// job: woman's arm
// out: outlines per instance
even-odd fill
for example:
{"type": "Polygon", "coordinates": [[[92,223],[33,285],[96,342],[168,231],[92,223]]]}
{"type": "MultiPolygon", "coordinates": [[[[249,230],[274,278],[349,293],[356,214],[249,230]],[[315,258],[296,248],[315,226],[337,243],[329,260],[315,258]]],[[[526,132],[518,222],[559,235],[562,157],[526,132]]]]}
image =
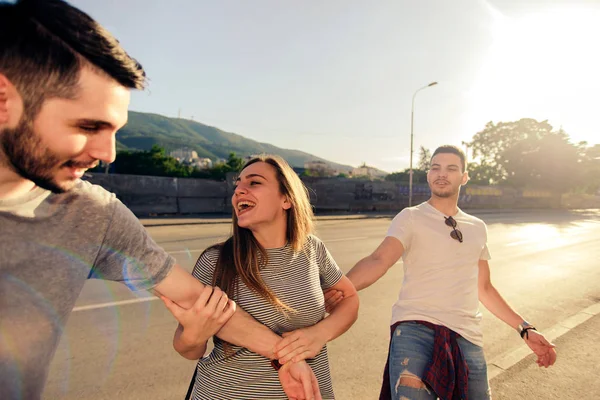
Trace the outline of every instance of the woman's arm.
{"type": "Polygon", "coordinates": [[[275,353],[280,362],[283,363],[290,361],[296,362],[302,360],[315,357],[322,349],[326,343],[338,337],[349,329],[356,320],[358,316],[359,302],[358,294],[352,283],[346,276],[344,276],[331,288],[343,292],[343,298],[332,311],[330,315],[311,327],[304,328],[283,334],[284,339],[275,347],[275,353]]]}

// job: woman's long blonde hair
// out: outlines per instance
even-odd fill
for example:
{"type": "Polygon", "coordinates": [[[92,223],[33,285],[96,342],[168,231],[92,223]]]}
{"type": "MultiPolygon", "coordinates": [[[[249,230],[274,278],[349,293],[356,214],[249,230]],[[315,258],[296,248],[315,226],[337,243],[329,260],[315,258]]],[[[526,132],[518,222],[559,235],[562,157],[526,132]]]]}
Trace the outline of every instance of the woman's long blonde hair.
{"type": "MultiPolygon", "coordinates": [[[[222,243],[215,245],[220,251],[213,277],[213,286],[217,286],[224,290],[230,298],[235,298],[237,294],[238,277],[249,288],[272,304],[284,311],[292,310],[281,302],[264,281],[261,276],[260,271],[268,262],[268,255],[264,248],[256,239],[250,230],[239,226],[236,213],[234,209],[233,214],[233,229],[232,236],[222,243]]],[[[280,193],[285,196],[292,206],[285,211],[287,215],[286,240],[294,251],[300,251],[314,228],[314,217],[307,189],[298,176],[283,158],[273,155],[261,155],[253,158],[246,163],[242,170],[251,165],[258,162],[264,162],[274,167],[279,185],[280,193]]]]}

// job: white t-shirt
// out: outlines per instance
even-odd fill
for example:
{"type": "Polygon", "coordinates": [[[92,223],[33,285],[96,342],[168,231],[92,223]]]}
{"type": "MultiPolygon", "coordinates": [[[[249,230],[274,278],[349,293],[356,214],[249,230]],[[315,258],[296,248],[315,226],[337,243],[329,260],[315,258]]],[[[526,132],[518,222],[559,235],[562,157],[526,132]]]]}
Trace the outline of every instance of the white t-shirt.
{"type": "Polygon", "coordinates": [[[403,209],[393,220],[387,234],[400,240],[404,248],[403,258],[404,270],[404,278],[398,299],[392,309],[392,323],[408,320],[422,320],[447,327],[476,345],[483,346],[483,339],[480,325],[481,317],[478,295],[478,261],[491,259],[487,246],[487,228],[483,221],[460,210],[453,217],[457,222],[457,228],[463,233],[463,243],[449,236],[453,229],[445,224],[444,214],[426,202],[417,206],[403,209]]]}

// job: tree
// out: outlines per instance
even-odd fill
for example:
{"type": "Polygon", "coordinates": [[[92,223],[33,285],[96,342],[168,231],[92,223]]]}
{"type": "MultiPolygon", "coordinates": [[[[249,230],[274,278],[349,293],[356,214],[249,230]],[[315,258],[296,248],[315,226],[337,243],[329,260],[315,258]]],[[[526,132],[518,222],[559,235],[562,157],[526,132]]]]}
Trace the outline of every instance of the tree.
{"type": "Polygon", "coordinates": [[[499,122],[497,125],[492,122],[488,122],[483,130],[475,134],[472,141],[467,145],[473,150],[473,157],[488,166],[491,174],[488,178],[493,183],[498,183],[504,181],[508,178],[508,172],[506,168],[507,161],[506,156],[508,151],[519,143],[525,140],[534,143],[552,132],[552,126],[546,121],[539,122],[534,119],[525,118],[518,121],[510,122],[499,122]]]}
{"type": "MultiPolygon", "coordinates": [[[[398,182],[408,184],[410,175],[410,169],[405,169],[404,171],[391,173],[385,176],[384,181],[398,182]]],[[[423,171],[419,169],[413,169],[413,184],[422,184],[427,183],[427,171],[423,171]]]]}
{"type": "Polygon", "coordinates": [[[481,185],[490,185],[491,178],[494,174],[494,169],[484,161],[480,163],[474,162],[470,162],[467,168],[469,175],[470,180],[468,181],[472,184],[481,185]]]}
{"type": "Polygon", "coordinates": [[[580,154],[579,161],[581,172],[579,188],[581,192],[591,194],[596,194],[600,195],[600,144],[597,144],[591,147],[588,147],[586,142],[580,142],[578,146],[580,154]]]}
{"type": "Polygon", "coordinates": [[[429,171],[431,162],[432,155],[430,150],[425,148],[424,146],[420,146],[419,155],[418,169],[422,171],[429,171]]]}
{"type": "Polygon", "coordinates": [[[239,157],[237,157],[235,152],[230,152],[226,163],[230,170],[229,172],[240,172],[245,163],[243,159],[239,157]]]}
{"type": "Polygon", "coordinates": [[[562,129],[556,132],[551,132],[539,137],[529,136],[504,151],[503,156],[503,165],[507,175],[506,179],[509,184],[516,187],[530,187],[561,192],[569,191],[581,183],[582,170],[580,166],[580,149],[569,142],[569,137],[562,129]]]}
{"type": "Polygon", "coordinates": [[[182,165],[174,158],[166,155],[165,149],[155,144],[149,151],[140,151],[136,152],[124,151],[119,152],[114,163],[114,169],[115,173],[124,174],[162,176],[167,176],[190,177],[193,171],[192,167],[182,165]]]}

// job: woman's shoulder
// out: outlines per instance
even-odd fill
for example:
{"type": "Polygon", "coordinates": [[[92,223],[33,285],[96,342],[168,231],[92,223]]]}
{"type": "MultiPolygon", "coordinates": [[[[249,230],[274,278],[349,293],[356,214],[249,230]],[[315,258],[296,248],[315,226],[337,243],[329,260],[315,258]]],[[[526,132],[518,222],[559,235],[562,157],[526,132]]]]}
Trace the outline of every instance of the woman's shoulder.
{"type": "Polygon", "coordinates": [[[219,257],[223,245],[220,243],[211,246],[205,249],[201,254],[198,259],[198,261],[203,260],[210,261],[214,261],[216,262],[219,257]]]}
{"type": "Polygon", "coordinates": [[[206,274],[206,277],[211,276],[217,264],[223,244],[216,244],[209,247],[202,252],[198,258],[193,269],[192,274],[198,278],[206,274]]]}
{"type": "Polygon", "coordinates": [[[307,245],[313,248],[317,247],[322,246],[324,245],[321,239],[315,235],[313,234],[309,234],[307,237],[306,244],[304,245],[307,245]]]}

